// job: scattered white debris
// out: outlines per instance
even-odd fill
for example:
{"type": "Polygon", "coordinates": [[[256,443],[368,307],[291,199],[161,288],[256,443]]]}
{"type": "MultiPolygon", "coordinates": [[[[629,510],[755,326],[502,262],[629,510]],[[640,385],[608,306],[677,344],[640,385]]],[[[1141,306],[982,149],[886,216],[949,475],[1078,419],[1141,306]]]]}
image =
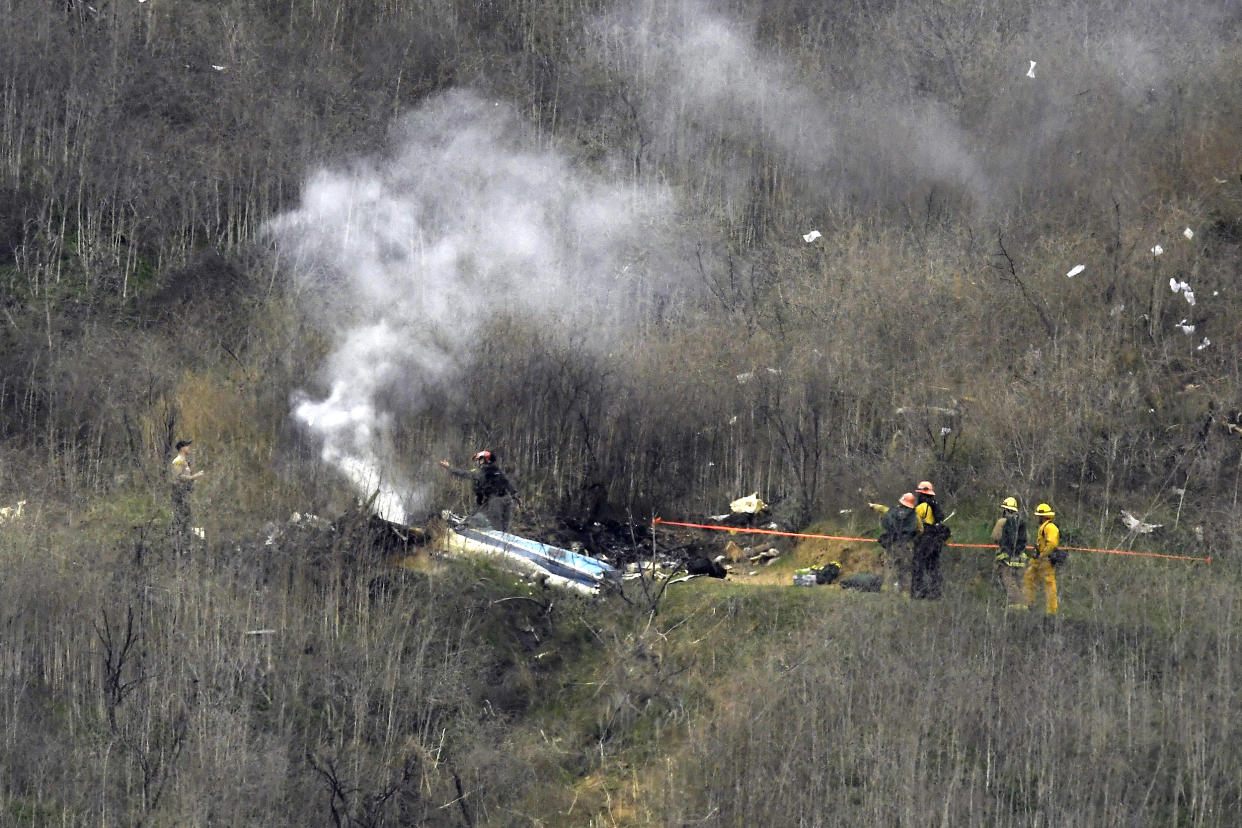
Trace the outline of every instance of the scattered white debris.
{"type": "Polygon", "coordinates": [[[752,570],[747,573],[749,576],[753,576],[758,574],[758,570],[752,570]]]}
{"type": "Polygon", "coordinates": [[[1212,341],[1206,337],[1204,337],[1200,344],[1195,349],[1200,351],[1210,346],[1212,341]]]}
{"type": "Polygon", "coordinates": [[[812,230],[802,236],[805,243],[810,243],[822,237],[820,232],[817,230],[812,230]]]}
{"type": "Polygon", "coordinates": [[[1186,227],[1183,232],[1183,236],[1189,240],[1194,238],[1194,232],[1188,227],[1186,227]]]}
{"type": "Polygon", "coordinates": [[[1148,534],[1162,527],[1164,524],[1154,524],[1146,523],[1141,521],[1126,510],[1121,510],[1121,520],[1126,527],[1133,532],[1140,534],[1148,534]]]}
{"type": "Polygon", "coordinates": [[[1078,264],[1065,274],[1067,277],[1072,278],[1077,275],[1081,273],[1085,270],[1085,266],[1081,264],[1078,264]]]}
{"type": "Polygon", "coordinates": [[[1160,256],[1164,251],[1161,245],[1157,244],[1151,248],[1151,252],[1153,256],[1160,256]]]}
{"type": "Polygon", "coordinates": [[[1186,492],[1185,488],[1172,487],[1172,492],[1180,496],[1184,496],[1186,492]]]}
{"type": "Polygon", "coordinates": [[[1031,78],[1035,78],[1035,69],[1037,62],[1031,59],[1028,70],[1025,77],[1031,78]]]}
{"type": "Polygon", "coordinates": [[[191,532],[196,536],[201,539],[205,539],[205,531],[203,527],[192,527],[191,532]]]}
{"type": "Polygon", "coordinates": [[[1120,303],[1110,308],[1110,317],[1117,317],[1124,311],[1125,307],[1124,303],[1120,303]]]}
{"type": "Polygon", "coordinates": [[[843,509],[839,510],[839,514],[849,514],[853,512],[853,510],[848,508],[847,509],[843,509]]]}
{"type": "Polygon", "coordinates": [[[766,369],[769,374],[776,375],[780,375],[783,373],[781,369],[773,368],[769,368],[766,369]]]}
{"type": "Polygon", "coordinates": [[[734,425],[736,424],[738,420],[738,416],[737,415],[733,415],[728,421],[728,425],[734,425]]]}
{"type": "Polygon", "coordinates": [[[754,376],[753,372],[747,372],[736,375],[736,379],[739,384],[745,384],[751,380],[754,376]]]}
{"type": "Polygon", "coordinates": [[[941,437],[946,436],[952,432],[952,428],[947,426],[941,426],[940,433],[941,437]]]}
{"type": "Polygon", "coordinates": [[[1184,334],[1188,335],[1194,333],[1196,325],[1188,324],[1188,320],[1184,319],[1176,325],[1184,334]]]}
{"type": "Polygon", "coordinates": [[[23,508],[27,502],[24,498],[13,505],[0,508],[0,525],[17,520],[22,516],[23,508]]]}
{"type": "Polygon", "coordinates": [[[220,72],[224,71],[227,67],[223,65],[218,65],[212,64],[211,66],[215,71],[220,72]]]}
{"type": "Polygon", "coordinates": [[[1190,285],[1186,281],[1181,281],[1171,277],[1169,281],[1170,289],[1175,293],[1181,292],[1186,300],[1191,306],[1195,306],[1195,297],[1190,285]]]}

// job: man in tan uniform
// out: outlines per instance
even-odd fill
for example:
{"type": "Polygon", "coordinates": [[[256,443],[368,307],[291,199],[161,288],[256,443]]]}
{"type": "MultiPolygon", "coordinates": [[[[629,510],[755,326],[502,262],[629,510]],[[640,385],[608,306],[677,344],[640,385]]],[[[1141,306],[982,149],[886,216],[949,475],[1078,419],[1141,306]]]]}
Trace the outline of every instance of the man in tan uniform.
{"type": "Polygon", "coordinates": [[[182,548],[187,544],[191,530],[191,519],[190,498],[195,480],[202,476],[203,472],[194,470],[190,454],[191,440],[179,440],[176,444],[176,454],[171,462],[170,474],[173,514],[173,533],[175,541],[182,548]]]}

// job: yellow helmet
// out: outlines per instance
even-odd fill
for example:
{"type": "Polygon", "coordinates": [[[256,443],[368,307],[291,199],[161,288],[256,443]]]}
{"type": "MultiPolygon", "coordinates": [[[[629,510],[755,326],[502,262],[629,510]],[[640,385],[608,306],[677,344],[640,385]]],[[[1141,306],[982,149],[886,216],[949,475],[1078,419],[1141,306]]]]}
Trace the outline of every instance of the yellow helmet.
{"type": "Polygon", "coordinates": [[[1001,504],[1002,509],[1015,512],[1018,510],[1017,499],[1011,496],[1004,499],[1001,504]]]}
{"type": "Polygon", "coordinates": [[[1035,515],[1041,517],[1054,517],[1055,514],[1049,505],[1045,503],[1040,503],[1036,508],[1035,515]]]}

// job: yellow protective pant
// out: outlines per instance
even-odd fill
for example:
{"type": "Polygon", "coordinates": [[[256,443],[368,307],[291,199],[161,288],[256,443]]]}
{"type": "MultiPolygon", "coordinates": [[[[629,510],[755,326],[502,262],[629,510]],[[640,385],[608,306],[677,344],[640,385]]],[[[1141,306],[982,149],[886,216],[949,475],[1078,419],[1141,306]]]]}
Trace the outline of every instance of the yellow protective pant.
{"type": "Polygon", "coordinates": [[[1031,559],[1024,573],[1024,582],[1025,602],[1028,608],[1033,605],[1038,582],[1042,579],[1045,593],[1046,611],[1047,615],[1055,615],[1058,611],[1057,589],[1054,566],[1048,558],[1040,557],[1031,559]]]}

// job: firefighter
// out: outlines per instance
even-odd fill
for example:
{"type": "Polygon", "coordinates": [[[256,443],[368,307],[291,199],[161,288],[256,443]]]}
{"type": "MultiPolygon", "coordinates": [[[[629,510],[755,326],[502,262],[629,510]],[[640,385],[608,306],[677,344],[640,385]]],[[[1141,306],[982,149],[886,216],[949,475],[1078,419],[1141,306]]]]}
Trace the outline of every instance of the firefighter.
{"type": "Polygon", "coordinates": [[[472,470],[455,468],[446,460],[440,460],[438,464],[455,476],[470,480],[477,508],[468,520],[472,523],[508,531],[513,504],[521,505],[516,490],[496,461],[496,455],[489,450],[480,450],[474,456],[476,467],[472,470]]]}
{"type": "Polygon", "coordinates": [[[1026,551],[1027,537],[1026,522],[1019,512],[1016,497],[1008,496],[1000,504],[1001,513],[992,530],[991,541],[998,544],[998,553],[995,558],[995,573],[1006,600],[1008,609],[1026,609],[1023,575],[1029,561],[1026,551]]]}
{"type": "Polygon", "coordinates": [[[1046,614],[1053,617],[1058,611],[1057,587],[1055,573],[1055,568],[1065,561],[1065,552],[1059,548],[1059,529],[1053,521],[1055,514],[1048,504],[1041,503],[1036,507],[1035,514],[1040,522],[1036,540],[1034,554],[1031,558],[1024,574],[1025,605],[1029,609],[1034,602],[1037,583],[1042,580],[1045,592],[1046,614]]]}
{"type": "Polygon", "coordinates": [[[916,504],[915,509],[922,531],[914,540],[911,575],[911,597],[918,599],[939,599],[942,593],[943,579],[940,567],[941,551],[951,532],[944,522],[943,510],[937,500],[933,484],[929,481],[921,481],[916,488],[916,504]]]}
{"type": "Polygon", "coordinates": [[[915,539],[921,534],[923,528],[916,510],[916,501],[913,493],[908,492],[902,495],[897,506],[891,508],[882,504],[870,503],[871,508],[880,513],[882,533],[878,539],[883,551],[884,588],[901,592],[905,597],[910,597],[911,581],[911,566],[915,539]]]}

